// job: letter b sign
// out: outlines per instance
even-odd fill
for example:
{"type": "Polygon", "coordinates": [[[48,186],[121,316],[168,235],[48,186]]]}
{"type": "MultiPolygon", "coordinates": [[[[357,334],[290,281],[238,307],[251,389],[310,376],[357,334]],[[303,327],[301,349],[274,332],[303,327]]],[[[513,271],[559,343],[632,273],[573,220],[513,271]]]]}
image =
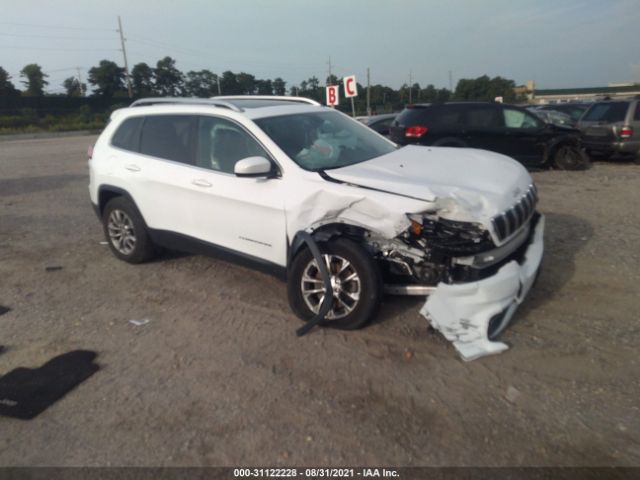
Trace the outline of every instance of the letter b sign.
{"type": "Polygon", "coordinates": [[[329,106],[335,106],[339,104],[339,87],[337,86],[327,86],[326,89],[326,104],[329,106]]]}

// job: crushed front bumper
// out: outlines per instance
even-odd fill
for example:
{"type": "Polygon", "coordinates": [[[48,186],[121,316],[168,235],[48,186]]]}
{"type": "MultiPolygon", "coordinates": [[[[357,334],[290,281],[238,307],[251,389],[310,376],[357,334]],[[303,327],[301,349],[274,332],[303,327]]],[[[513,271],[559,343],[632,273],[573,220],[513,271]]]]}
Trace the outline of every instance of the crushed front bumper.
{"type": "Polygon", "coordinates": [[[489,340],[489,328],[492,323],[494,336],[507,326],[517,308],[527,295],[535,280],[542,260],[543,252],[544,216],[540,215],[521,262],[513,260],[503,266],[492,276],[482,280],[463,284],[448,284],[440,283],[430,295],[420,313],[428,319],[433,327],[441,332],[456,348],[464,360],[469,361],[486,355],[499,353],[509,348],[503,342],[497,342],[489,340]]]}

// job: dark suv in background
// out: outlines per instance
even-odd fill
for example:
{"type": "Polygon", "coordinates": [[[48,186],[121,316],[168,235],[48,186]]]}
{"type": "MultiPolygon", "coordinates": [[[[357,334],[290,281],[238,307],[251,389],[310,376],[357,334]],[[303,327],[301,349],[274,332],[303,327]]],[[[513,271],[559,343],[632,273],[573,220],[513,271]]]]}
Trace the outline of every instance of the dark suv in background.
{"type": "Polygon", "coordinates": [[[441,104],[422,104],[408,105],[398,116],[390,127],[390,138],[400,145],[413,144],[433,146],[466,147],[490,150],[512,157],[529,167],[554,167],[562,169],[586,169],[589,165],[589,160],[580,147],[580,135],[578,130],[546,123],[526,109],[515,106],[496,103],[480,102],[453,102],[441,104]]]}
{"type": "Polygon", "coordinates": [[[588,154],[594,158],[605,159],[617,155],[640,161],[640,97],[631,99],[609,100],[593,104],[581,118],[578,127],[582,134],[582,142],[588,154]]]}

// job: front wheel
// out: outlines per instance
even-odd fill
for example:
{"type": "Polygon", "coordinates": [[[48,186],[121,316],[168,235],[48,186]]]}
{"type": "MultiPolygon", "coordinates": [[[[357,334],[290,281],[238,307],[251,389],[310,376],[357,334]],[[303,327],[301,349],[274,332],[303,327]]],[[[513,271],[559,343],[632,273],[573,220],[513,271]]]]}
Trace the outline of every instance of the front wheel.
{"type": "Polygon", "coordinates": [[[589,158],[585,152],[581,149],[572,145],[562,145],[557,148],[553,156],[553,162],[555,167],[561,170],[585,170],[589,168],[591,164],[589,158]]]}
{"type": "MultiPolygon", "coordinates": [[[[360,328],[370,321],[376,314],[382,294],[382,282],[379,269],[369,253],[362,246],[350,240],[341,238],[320,245],[321,252],[331,278],[333,297],[333,303],[324,321],[320,325],[343,329],[355,329],[360,328]]],[[[290,306],[296,315],[305,321],[311,320],[319,311],[326,293],[320,270],[309,249],[304,249],[293,260],[288,283],[288,294],[290,306]]]]}

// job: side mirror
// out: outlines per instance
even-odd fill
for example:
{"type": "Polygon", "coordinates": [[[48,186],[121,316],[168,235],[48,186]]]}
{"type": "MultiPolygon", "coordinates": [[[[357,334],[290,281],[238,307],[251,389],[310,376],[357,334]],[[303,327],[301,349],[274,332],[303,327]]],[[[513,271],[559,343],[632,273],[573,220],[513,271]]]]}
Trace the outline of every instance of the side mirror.
{"type": "Polygon", "coordinates": [[[266,158],[258,156],[244,158],[236,162],[234,168],[235,175],[239,177],[267,177],[272,171],[272,163],[266,158]]]}

